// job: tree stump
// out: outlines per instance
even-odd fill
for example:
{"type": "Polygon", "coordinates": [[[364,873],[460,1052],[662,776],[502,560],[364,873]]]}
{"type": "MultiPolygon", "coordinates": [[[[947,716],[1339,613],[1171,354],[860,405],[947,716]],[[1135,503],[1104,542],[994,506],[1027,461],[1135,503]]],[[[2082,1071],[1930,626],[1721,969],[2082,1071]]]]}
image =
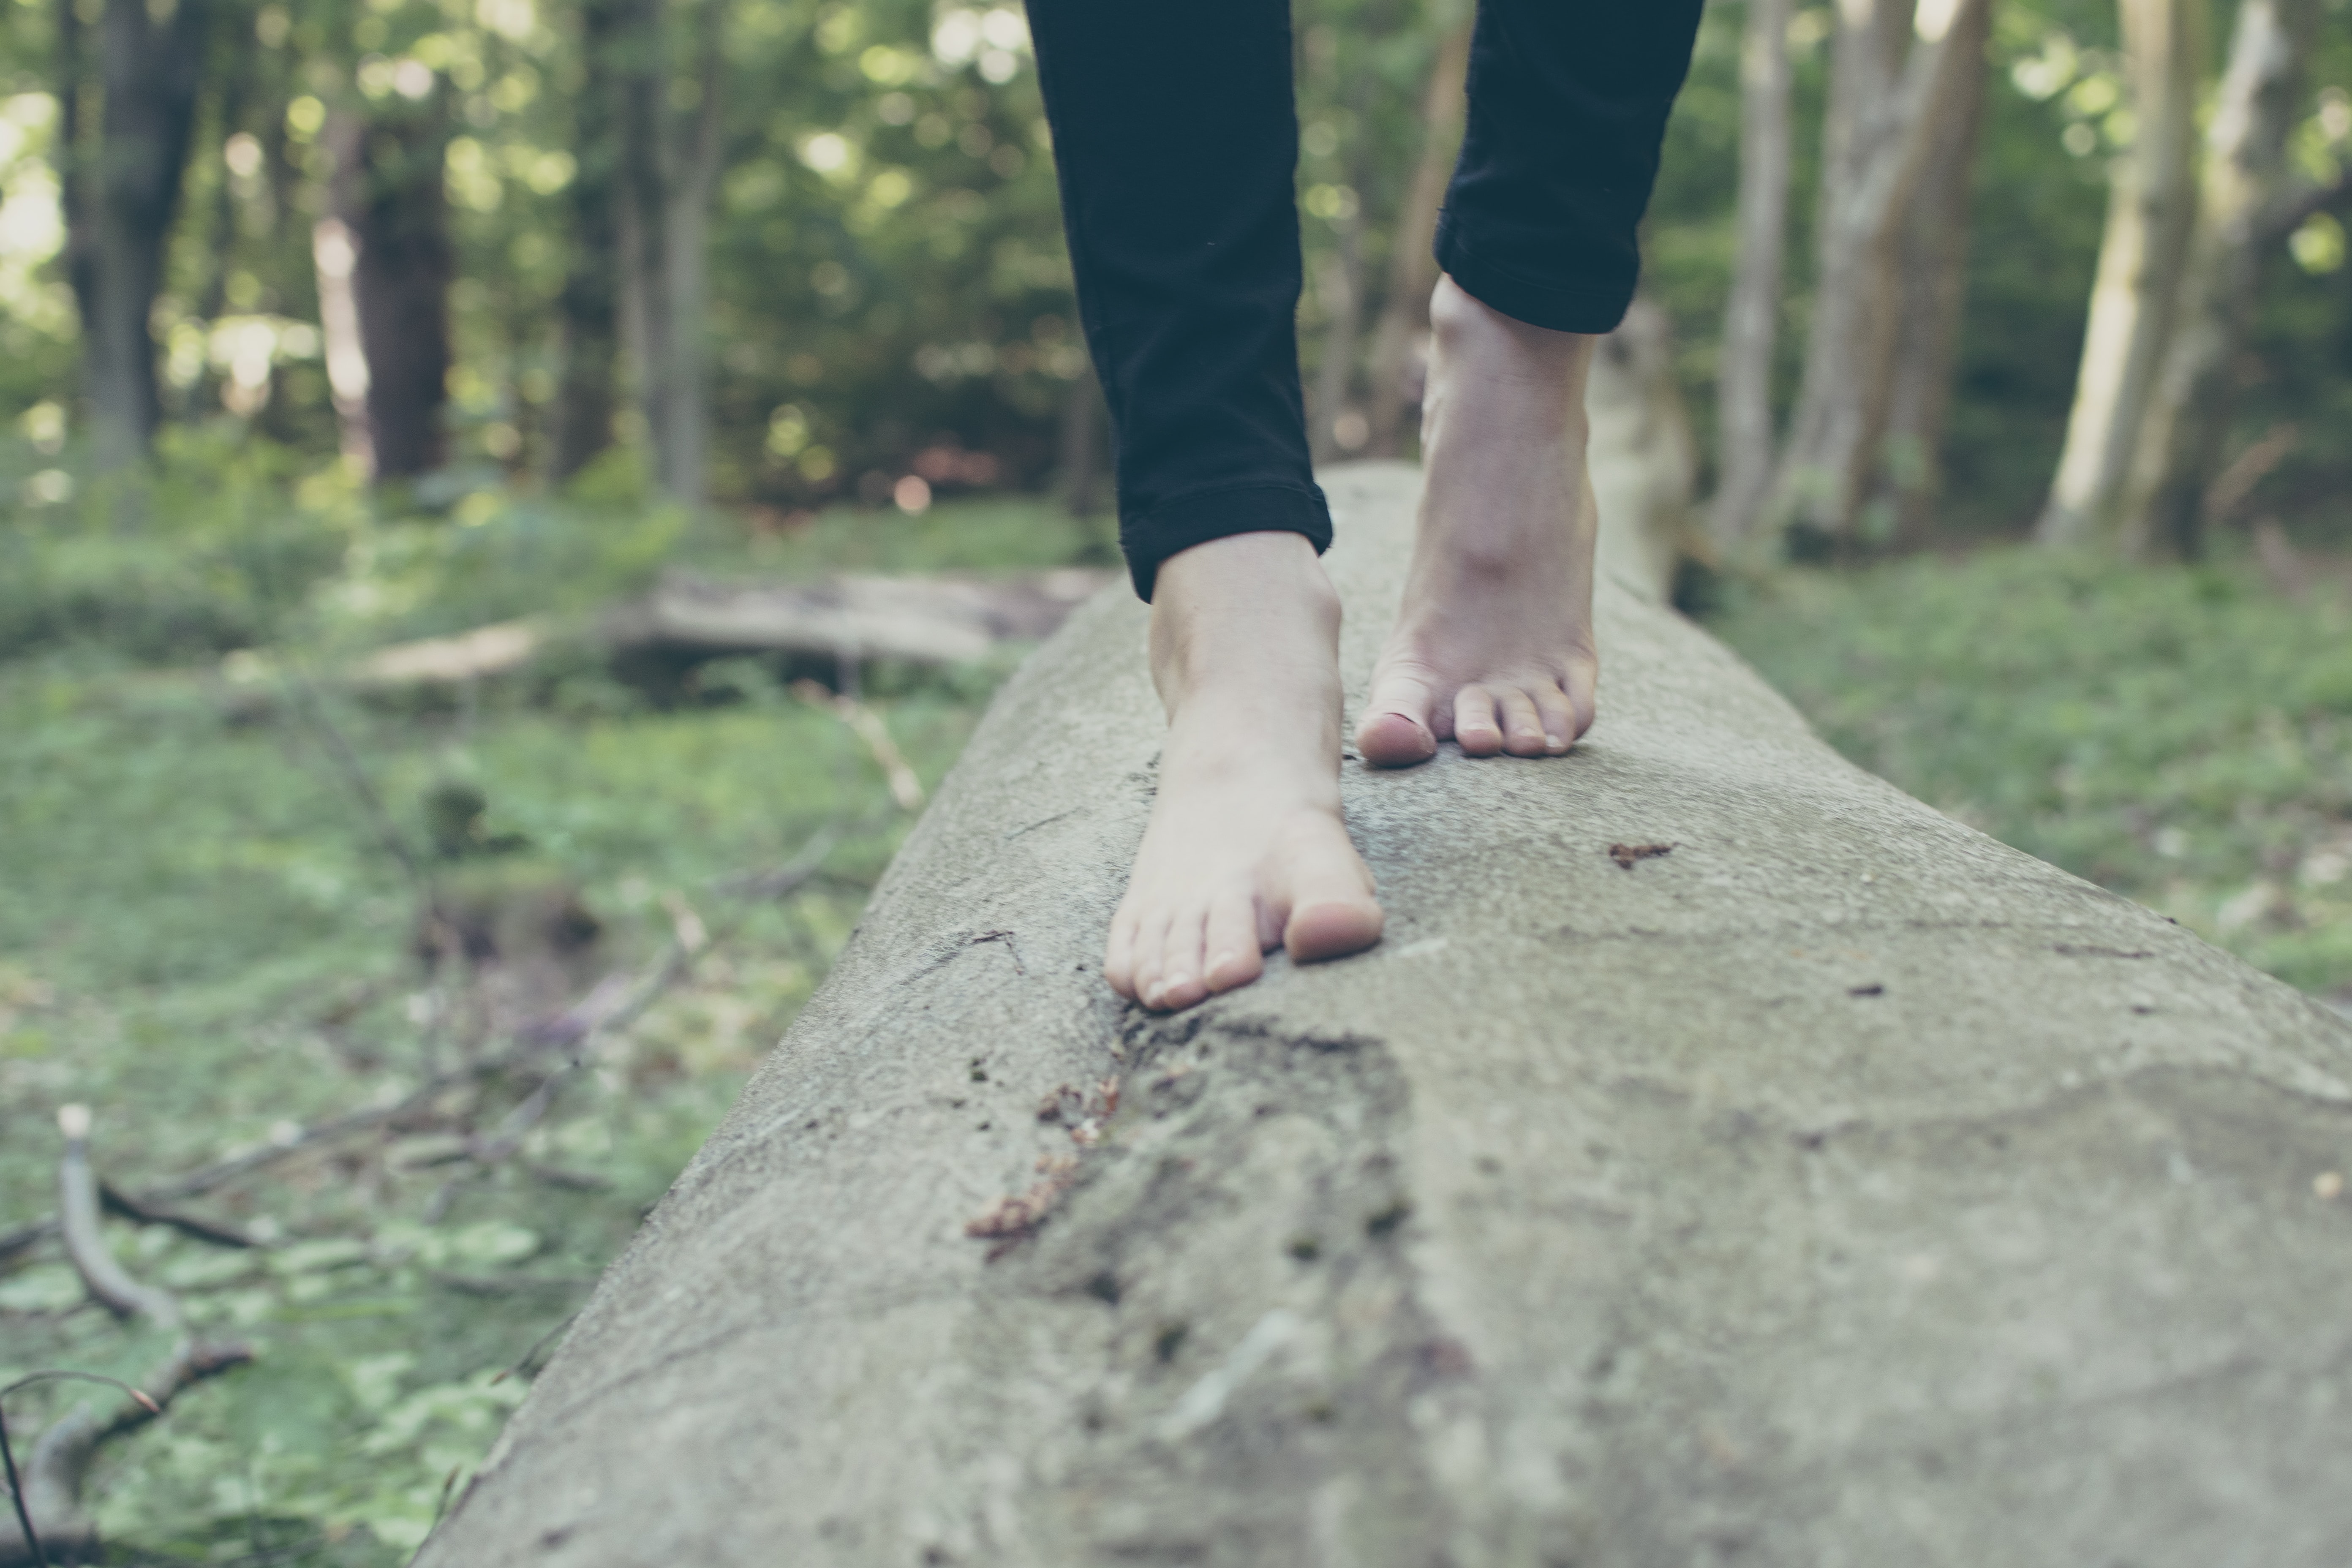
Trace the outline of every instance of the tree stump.
{"type": "MultiPolygon", "coordinates": [[[[1621,582],[1603,582],[1601,723],[1565,760],[1437,761],[1393,774],[1347,766],[1346,806],[1390,914],[1383,943],[1160,1019],[1119,1005],[1097,974],[1101,940],[1147,811],[1160,724],[1142,663],[1141,610],[1116,590],[1091,604],[1011,682],[882,886],[831,979],[618,1263],[421,1562],[425,1564],[1319,1565],[2043,1564],[2336,1564],[2352,1535],[2352,1201],[2337,1194],[2352,1145],[2352,1027],[2153,913],[1954,823],[1841,760],[1727,651],[1621,582]]],[[[1389,464],[1331,475],[1353,699],[1398,592],[1416,476],[1389,464]]]]}

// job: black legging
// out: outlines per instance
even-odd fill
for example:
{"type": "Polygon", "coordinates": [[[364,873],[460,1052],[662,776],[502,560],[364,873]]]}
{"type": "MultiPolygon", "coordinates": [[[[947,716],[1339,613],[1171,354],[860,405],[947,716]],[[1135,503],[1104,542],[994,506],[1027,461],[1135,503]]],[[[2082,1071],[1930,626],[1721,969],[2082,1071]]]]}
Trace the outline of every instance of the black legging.
{"type": "MultiPolygon", "coordinates": [[[[1294,335],[1302,267],[1293,197],[1297,143],[1287,0],[1030,0],[1029,14],[1051,128],[1081,318],[1113,418],[1122,542],[1139,594],[1149,600],[1160,562],[1204,541],[1262,529],[1300,532],[1323,550],[1331,539],[1328,507],[1311,472],[1294,335]]],[[[1438,262],[1472,296],[1512,318],[1558,331],[1610,331],[1630,302],[1639,268],[1634,232],[1652,189],[1666,117],[1685,74],[1703,0],[1480,0],[1470,56],[1466,132],[1435,240],[1438,262]]]]}

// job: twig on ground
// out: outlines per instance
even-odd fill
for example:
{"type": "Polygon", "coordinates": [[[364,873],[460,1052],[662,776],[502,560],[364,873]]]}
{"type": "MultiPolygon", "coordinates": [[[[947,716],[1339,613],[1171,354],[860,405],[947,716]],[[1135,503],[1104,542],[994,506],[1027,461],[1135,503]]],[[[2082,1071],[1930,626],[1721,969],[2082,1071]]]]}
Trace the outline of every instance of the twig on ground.
{"type": "Polygon", "coordinates": [[[57,1120],[67,1142],[58,1168],[59,1218],[67,1254],[92,1297],[120,1317],[144,1316],[162,1328],[180,1328],[183,1318],[178,1301],[167,1291],[142,1284],[124,1270],[107,1247],[101,1232],[99,1185],[89,1159],[89,1140],[93,1120],[88,1106],[69,1104],[60,1108],[57,1120]]]}
{"type": "Polygon", "coordinates": [[[895,742],[878,713],[859,700],[845,693],[833,693],[815,681],[803,679],[793,682],[792,693],[806,703],[833,712],[863,742],[884,773],[890,793],[900,808],[910,813],[921,809],[925,793],[916,774],[895,742]]]}
{"type": "Polygon", "coordinates": [[[144,1203],[123,1193],[102,1177],[99,1179],[99,1196],[103,1210],[140,1225],[163,1225],[209,1245],[249,1250],[265,1245],[254,1237],[227,1224],[144,1203]]]}

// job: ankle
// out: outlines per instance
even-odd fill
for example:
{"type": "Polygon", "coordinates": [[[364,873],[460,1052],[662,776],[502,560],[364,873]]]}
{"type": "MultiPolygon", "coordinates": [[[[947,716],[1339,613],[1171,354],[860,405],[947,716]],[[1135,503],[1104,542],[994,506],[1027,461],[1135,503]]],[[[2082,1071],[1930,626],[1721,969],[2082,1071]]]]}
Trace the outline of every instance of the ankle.
{"type": "Polygon", "coordinates": [[[1580,412],[1585,377],[1599,340],[1593,335],[1547,329],[1512,318],[1473,297],[1448,275],[1442,275],[1431,301],[1430,317],[1433,342],[1440,361],[1558,389],[1564,395],[1572,395],[1574,406],[1580,412]]]}
{"type": "Polygon", "coordinates": [[[1150,658],[1154,678],[1164,701],[1171,706],[1202,688],[1238,684],[1286,689],[1335,681],[1340,602],[1309,542],[1300,534],[1267,531],[1229,536],[1191,548],[1161,563],[1151,614],[1150,658]]]}

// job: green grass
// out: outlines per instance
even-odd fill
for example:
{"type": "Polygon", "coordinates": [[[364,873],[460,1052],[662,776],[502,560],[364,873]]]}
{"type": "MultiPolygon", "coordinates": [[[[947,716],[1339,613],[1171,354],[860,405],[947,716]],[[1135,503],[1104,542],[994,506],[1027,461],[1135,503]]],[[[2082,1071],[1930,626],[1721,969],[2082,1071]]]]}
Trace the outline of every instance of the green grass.
{"type": "MultiPolygon", "coordinates": [[[[641,974],[694,923],[725,934],[639,1022],[600,1047],[511,1161],[486,1169],[451,1159],[454,1134],[493,1131],[536,1081],[496,1078],[448,1095],[415,1122],[294,1159],[184,1205],[274,1242],[264,1251],[226,1251],[159,1226],[107,1226],[128,1267],[178,1291],[202,1330],[250,1342],[255,1363],[187,1394],[164,1420],[107,1448],[88,1491],[107,1538],[139,1554],[199,1561],[269,1550],[284,1562],[387,1565],[403,1561],[431,1522],[448,1477],[478,1463],[528,1379],[496,1381],[572,1313],[821,979],[908,826],[866,746],[833,713],[796,701],[758,659],[708,664],[682,688],[646,693],[593,668],[486,687],[472,702],[261,704],[187,671],[210,658],[207,638],[112,635],[159,591],[222,614],[183,622],[289,637],[318,664],[332,650],[622,590],[667,560],[753,572],[1050,565],[1099,554],[1098,531],[1036,503],[991,502],[931,514],[833,513],[788,536],[687,530],[656,517],[572,517],[614,531],[602,543],[556,537],[521,504],[467,522],[352,518],[333,506],[289,522],[45,560],[113,610],[19,640],[0,687],[0,1231],[52,1210],[60,1105],[92,1106],[100,1173],[130,1191],[337,1114],[397,1096],[615,972],[641,974]],[[424,866],[440,903],[496,931],[509,958],[474,975],[420,959],[420,889],[386,845],[387,828],[424,866]],[[342,550],[313,550],[295,596],[234,567],[236,550],[265,532],[315,539],[348,528],[342,550]],[[783,864],[828,825],[845,828],[817,879],[782,903],[730,891],[741,875],[783,864]],[[451,858],[433,854],[433,804],[462,788],[485,805],[451,858]],[[547,911],[580,908],[601,928],[584,953],[543,940],[547,911]]],[[[37,1366],[71,1366],[137,1379],[162,1356],[164,1336],[108,1318],[51,1244],[0,1269],[0,1382],[37,1366]]],[[[1003,664],[960,671],[871,670],[867,697],[928,786],[951,764],[1003,664]]],[[[33,1434],[84,1391],[53,1384],[10,1400],[11,1430],[33,1434]]]]}
{"type": "Polygon", "coordinates": [[[2280,977],[2313,991],[2352,998],[2352,601],[2323,577],[2300,599],[2284,598],[2249,564],[2131,568],[2011,546],[1960,558],[1920,557],[1855,572],[1792,572],[1755,589],[1711,624],[1850,758],[1939,808],[2011,844],[2165,912],[2280,977]]]}

